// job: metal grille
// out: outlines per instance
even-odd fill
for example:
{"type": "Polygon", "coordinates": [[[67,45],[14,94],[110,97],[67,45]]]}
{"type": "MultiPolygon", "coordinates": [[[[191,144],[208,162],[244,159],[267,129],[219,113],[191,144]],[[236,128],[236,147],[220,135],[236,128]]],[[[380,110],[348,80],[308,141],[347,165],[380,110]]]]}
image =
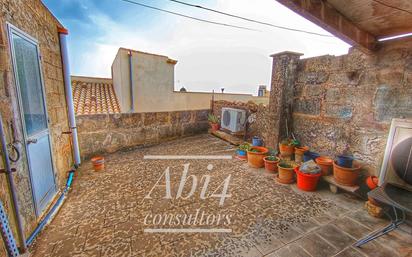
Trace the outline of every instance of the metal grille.
{"type": "Polygon", "coordinates": [[[223,123],[227,128],[230,124],[231,118],[231,113],[229,111],[225,110],[223,114],[223,123]]]}
{"type": "Polygon", "coordinates": [[[0,202],[0,225],[1,235],[5,244],[8,253],[10,257],[20,256],[19,255],[19,253],[16,242],[13,236],[4,208],[2,202],[0,202]]]}

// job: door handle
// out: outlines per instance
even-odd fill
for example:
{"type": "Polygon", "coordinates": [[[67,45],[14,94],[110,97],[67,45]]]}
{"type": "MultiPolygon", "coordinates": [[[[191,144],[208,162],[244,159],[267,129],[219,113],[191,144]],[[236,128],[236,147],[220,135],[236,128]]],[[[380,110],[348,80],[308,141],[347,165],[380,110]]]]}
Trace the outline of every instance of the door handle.
{"type": "Polygon", "coordinates": [[[35,143],[33,144],[37,143],[38,140],[35,138],[31,138],[33,139],[29,139],[27,140],[27,144],[28,144],[35,143]]]}

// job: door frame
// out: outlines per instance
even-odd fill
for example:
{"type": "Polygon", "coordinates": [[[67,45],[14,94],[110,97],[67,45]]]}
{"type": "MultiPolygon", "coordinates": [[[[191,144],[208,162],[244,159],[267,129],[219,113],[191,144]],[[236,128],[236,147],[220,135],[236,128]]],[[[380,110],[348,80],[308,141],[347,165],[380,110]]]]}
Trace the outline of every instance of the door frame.
{"type": "MultiPolygon", "coordinates": [[[[44,87],[43,71],[42,66],[40,53],[39,44],[38,40],[12,24],[8,22],[6,22],[8,37],[10,52],[10,59],[11,59],[13,75],[17,93],[17,97],[19,116],[20,116],[24,142],[23,143],[26,154],[26,162],[29,172],[31,192],[35,211],[36,217],[40,217],[43,211],[48,209],[40,210],[37,202],[33,180],[33,173],[30,164],[30,158],[28,150],[28,146],[27,142],[28,136],[26,132],[26,128],[20,87],[18,75],[17,70],[17,65],[15,61],[15,52],[13,38],[13,33],[20,37],[35,45],[37,54],[37,59],[39,67],[39,74],[43,99],[43,106],[46,118],[47,130],[40,131],[35,134],[40,134],[47,133],[49,141],[49,147],[50,151],[52,172],[54,188],[54,196],[50,199],[53,199],[57,192],[56,175],[55,170],[54,157],[52,149],[52,144],[51,140],[49,118],[47,110],[46,95],[44,87]]],[[[52,201],[47,204],[49,205],[52,201]]]]}

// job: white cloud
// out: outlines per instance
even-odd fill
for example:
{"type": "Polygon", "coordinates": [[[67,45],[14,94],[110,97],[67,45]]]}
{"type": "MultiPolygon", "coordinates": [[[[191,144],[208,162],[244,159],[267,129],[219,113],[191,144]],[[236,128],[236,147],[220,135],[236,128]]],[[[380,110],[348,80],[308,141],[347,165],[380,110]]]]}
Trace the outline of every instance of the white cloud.
{"type": "MultiPolygon", "coordinates": [[[[160,20],[150,27],[143,27],[139,20],[131,17],[130,22],[127,26],[114,22],[103,15],[97,15],[92,17],[100,30],[105,32],[95,45],[94,49],[89,49],[82,56],[82,66],[74,69],[84,75],[103,76],[111,76],[110,66],[119,47],[125,47],[143,51],[166,55],[179,61],[175,69],[176,88],[183,86],[190,90],[199,90],[203,91],[220,90],[220,87],[225,87],[227,92],[233,92],[256,93],[256,89],[259,84],[270,85],[271,65],[270,54],[282,51],[295,51],[305,53],[304,57],[328,54],[340,55],[346,53],[349,46],[336,38],[328,38],[281,30],[231,18],[208,12],[200,11],[189,8],[179,8],[178,11],[207,19],[219,21],[258,29],[262,32],[240,30],[208,24],[164,14],[160,20]]],[[[218,0],[216,6],[212,7],[223,11],[279,25],[293,27],[320,33],[328,33],[273,0],[250,1],[246,0],[218,0]]]]}

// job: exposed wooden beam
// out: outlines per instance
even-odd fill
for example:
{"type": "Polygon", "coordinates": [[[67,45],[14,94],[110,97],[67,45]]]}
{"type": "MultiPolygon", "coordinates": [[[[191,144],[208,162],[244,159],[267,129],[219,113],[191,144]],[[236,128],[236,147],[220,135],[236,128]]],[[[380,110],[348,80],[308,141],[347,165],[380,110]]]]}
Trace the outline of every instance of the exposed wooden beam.
{"type": "Polygon", "coordinates": [[[353,23],[340,13],[332,6],[324,0],[275,0],[277,1],[305,18],[313,22],[349,44],[359,46],[364,50],[371,51],[375,50],[376,44],[376,37],[354,25],[353,23]]]}

